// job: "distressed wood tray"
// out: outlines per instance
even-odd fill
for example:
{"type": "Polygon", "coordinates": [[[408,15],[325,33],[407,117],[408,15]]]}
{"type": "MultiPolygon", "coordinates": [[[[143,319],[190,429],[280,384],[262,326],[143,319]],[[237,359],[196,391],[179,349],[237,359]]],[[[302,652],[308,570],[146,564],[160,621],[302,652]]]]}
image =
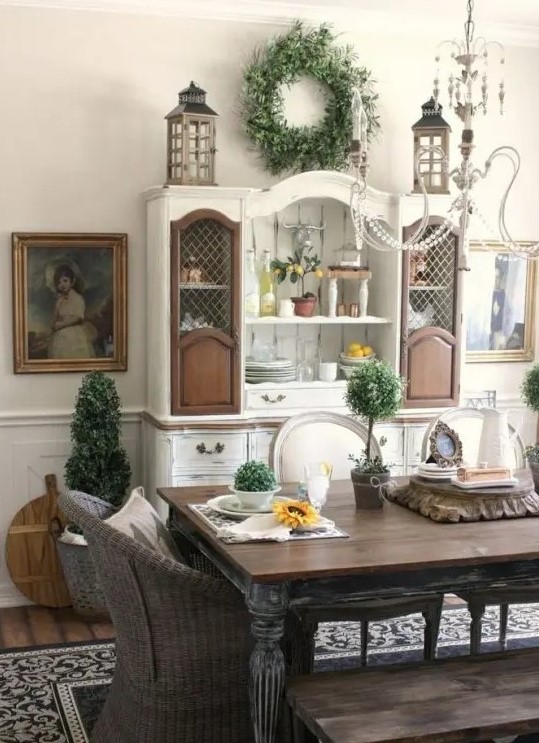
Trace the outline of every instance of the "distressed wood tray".
{"type": "Polygon", "coordinates": [[[492,520],[530,516],[539,516],[539,495],[535,492],[531,473],[518,474],[518,484],[513,487],[489,488],[479,488],[472,491],[465,491],[447,482],[439,483],[425,480],[415,475],[410,477],[409,484],[395,489],[387,494],[389,500],[417,512],[433,521],[450,523],[492,520]]]}

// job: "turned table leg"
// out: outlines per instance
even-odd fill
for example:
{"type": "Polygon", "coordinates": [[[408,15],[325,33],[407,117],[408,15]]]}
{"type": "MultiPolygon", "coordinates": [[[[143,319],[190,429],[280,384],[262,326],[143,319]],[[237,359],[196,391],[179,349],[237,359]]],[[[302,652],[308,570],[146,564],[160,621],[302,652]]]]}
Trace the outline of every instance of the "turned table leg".
{"type": "Polygon", "coordinates": [[[280,642],[283,636],[284,621],[288,606],[288,599],[285,585],[275,584],[253,584],[246,600],[251,617],[251,630],[255,641],[250,660],[250,685],[249,689],[251,712],[253,722],[255,743],[277,743],[277,727],[283,694],[285,675],[285,660],[280,642]]]}

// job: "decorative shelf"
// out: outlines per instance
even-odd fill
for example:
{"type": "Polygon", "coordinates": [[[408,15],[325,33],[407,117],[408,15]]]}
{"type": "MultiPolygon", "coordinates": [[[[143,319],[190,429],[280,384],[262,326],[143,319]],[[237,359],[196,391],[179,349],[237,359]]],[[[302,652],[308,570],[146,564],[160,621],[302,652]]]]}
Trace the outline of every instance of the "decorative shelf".
{"type": "Polygon", "coordinates": [[[444,285],[440,286],[420,285],[409,285],[409,292],[416,291],[448,291],[449,287],[444,285]]]}
{"type": "Polygon", "coordinates": [[[198,283],[192,282],[185,282],[178,285],[180,290],[193,289],[216,290],[220,290],[229,289],[228,285],[224,284],[198,283]]]}
{"type": "Polygon", "coordinates": [[[256,318],[245,318],[246,325],[341,325],[352,324],[350,325],[367,324],[393,324],[391,319],[373,316],[355,317],[346,316],[330,317],[321,315],[306,318],[298,316],[288,317],[279,317],[275,316],[256,318]]]}
{"type": "Polygon", "coordinates": [[[347,385],[347,379],[338,379],[330,382],[318,380],[306,381],[299,381],[295,380],[286,382],[265,382],[255,383],[245,381],[245,387],[251,390],[261,390],[266,388],[275,389],[280,389],[284,388],[290,390],[307,388],[327,388],[344,389],[347,385]]]}
{"type": "Polygon", "coordinates": [[[346,266],[329,266],[327,272],[327,277],[337,279],[368,280],[372,278],[372,272],[368,269],[364,267],[346,266]]]}

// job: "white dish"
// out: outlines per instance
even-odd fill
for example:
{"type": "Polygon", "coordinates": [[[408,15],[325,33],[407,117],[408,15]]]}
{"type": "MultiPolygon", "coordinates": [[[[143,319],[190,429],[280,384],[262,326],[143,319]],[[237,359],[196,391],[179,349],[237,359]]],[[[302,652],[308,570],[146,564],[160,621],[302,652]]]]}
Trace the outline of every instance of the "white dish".
{"type": "Polygon", "coordinates": [[[513,477],[502,480],[487,480],[471,482],[462,482],[457,479],[457,477],[451,477],[451,483],[457,487],[464,490],[471,490],[485,488],[511,488],[518,484],[518,479],[513,477]]]}
{"type": "MultiPolygon", "coordinates": [[[[250,516],[260,514],[271,513],[273,500],[267,505],[258,510],[246,509],[242,509],[236,495],[221,495],[208,500],[206,505],[216,512],[231,518],[242,520],[250,516]]],[[[287,500],[283,496],[277,496],[277,499],[287,500]]]]}
{"type": "Polygon", "coordinates": [[[375,354],[372,354],[366,357],[351,357],[341,352],[340,355],[341,361],[344,365],[351,366],[357,365],[372,359],[374,358],[375,354]]]}
{"type": "Polygon", "coordinates": [[[422,479],[435,482],[436,481],[447,482],[451,480],[454,475],[450,473],[446,475],[434,475],[422,472],[418,472],[417,475],[422,479]]]}

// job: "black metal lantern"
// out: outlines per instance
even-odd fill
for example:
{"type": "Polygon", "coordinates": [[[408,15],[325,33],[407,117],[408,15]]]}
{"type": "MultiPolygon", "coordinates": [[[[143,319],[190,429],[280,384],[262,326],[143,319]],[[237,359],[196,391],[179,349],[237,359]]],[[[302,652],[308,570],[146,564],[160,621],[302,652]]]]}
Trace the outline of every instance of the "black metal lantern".
{"type": "Polygon", "coordinates": [[[218,114],[206,104],[206,92],[191,81],[190,86],[179,92],[179,104],[165,117],[168,123],[167,134],[167,185],[215,185],[214,177],[215,167],[215,121],[218,114]]]}
{"type": "MultiPolygon", "coordinates": [[[[442,109],[441,104],[436,108],[435,102],[433,98],[422,105],[422,118],[413,125],[412,130],[414,134],[414,164],[419,148],[427,146],[436,146],[440,148],[448,159],[449,155],[449,141],[450,127],[441,115],[442,109]]],[[[422,154],[419,163],[419,168],[427,193],[449,193],[449,181],[448,176],[443,167],[443,158],[442,153],[430,150],[422,154]]],[[[421,193],[421,188],[414,170],[414,193],[421,193]]]]}

